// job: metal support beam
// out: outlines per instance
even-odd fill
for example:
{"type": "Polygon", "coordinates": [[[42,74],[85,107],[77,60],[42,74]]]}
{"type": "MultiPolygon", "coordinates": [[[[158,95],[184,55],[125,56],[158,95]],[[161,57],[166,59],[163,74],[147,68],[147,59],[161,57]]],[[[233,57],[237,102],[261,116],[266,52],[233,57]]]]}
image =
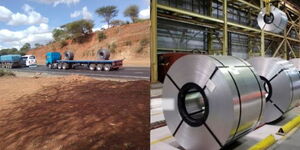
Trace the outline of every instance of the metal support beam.
{"type": "MultiPolygon", "coordinates": [[[[185,15],[197,18],[202,19],[209,21],[211,21],[215,23],[220,23],[224,24],[224,20],[215,18],[209,16],[203,15],[188,11],[179,9],[172,7],[167,6],[159,4],[157,4],[157,8],[164,10],[165,10],[178,13],[179,14],[185,15]]],[[[263,32],[261,31],[263,30],[259,29],[243,25],[231,22],[227,22],[228,27],[234,27],[243,29],[247,31],[253,31],[259,33],[263,32]]],[[[265,35],[268,35],[280,38],[285,38],[282,35],[270,32],[264,32],[265,35]]],[[[288,37],[288,41],[289,40],[300,43],[300,40],[288,37]]]]}
{"type": "Polygon", "coordinates": [[[157,0],[151,0],[151,34],[151,59],[150,57],[151,63],[151,82],[154,83],[158,81],[158,64],[157,47],[157,0]]]}
{"type": "Polygon", "coordinates": [[[251,4],[251,3],[244,0],[235,0],[238,2],[242,3],[255,9],[260,10],[260,7],[256,6],[257,5],[251,4]]]}
{"type": "MultiPolygon", "coordinates": [[[[212,51],[213,47],[213,42],[212,35],[213,37],[212,31],[213,30],[209,28],[210,33],[209,31],[208,35],[207,39],[208,37],[207,43],[208,41],[208,54],[213,55],[214,53],[214,51],[212,51]]],[[[211,16],[212,14],[212,0],[209,0],[209,4],[208,15],[211,16]]]]}
{"type": "MultiPolygon", "coordinates": [[[[265,56],[265,32],[262,28],[261,33],[261,41],[260,52],[260,56],[265,56]]],[[[260,0],[260,7],[263,8],[264,8],[264,0],[260,0]]]]}
{"type": "Polygon", "coordinates": [[[223,0],[223,18],[224,22],[223,26],[224,24],[223,37],[223,54],[224,56],[228,55],[228,28],[227,21],[228,23],[227,18],[228,20],[227,13],[228,15],[227,10],[227,0],[223,0]]]}

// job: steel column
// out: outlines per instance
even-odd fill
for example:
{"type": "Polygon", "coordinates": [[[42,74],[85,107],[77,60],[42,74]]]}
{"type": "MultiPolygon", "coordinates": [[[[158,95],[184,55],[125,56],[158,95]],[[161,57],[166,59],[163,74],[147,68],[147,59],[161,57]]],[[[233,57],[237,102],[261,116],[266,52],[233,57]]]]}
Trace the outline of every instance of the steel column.
{"type": "Polygon", "coordinates": [[[151,53],[150,51],[151,59],[150,57],[151,63],[151,82],[154,83],[158,81],[158,64],[157,47],[157,0],[151,0],[151,53]]]}
{"type": "MultiPolygon", "coordinates": [[[[260,52],[260,56],[265,56],[265,32],[262,28],[261,33],[261,41],[260,52]]],[[[260,0],[260,6],[262,10],[264,7],[264,0],[260,0]]]]}
{"type": "Polygon", "coordinates": [[[227,13],[228,15],[227,8],[228,4],[227,6],[227,0],[223,0],[223,15],[224,19],[223,17],[224,23],[223,38],[223,55],[226,55],[224,56],[228,55],[228,29],[227,20],[228,20],[227,13]]]}

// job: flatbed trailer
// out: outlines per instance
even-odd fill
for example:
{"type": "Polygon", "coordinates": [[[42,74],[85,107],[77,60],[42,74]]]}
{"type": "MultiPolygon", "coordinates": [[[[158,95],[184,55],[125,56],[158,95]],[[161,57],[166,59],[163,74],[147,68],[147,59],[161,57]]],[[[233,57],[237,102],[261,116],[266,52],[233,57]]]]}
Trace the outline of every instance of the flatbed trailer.
{"type": "Polygon", "coordinates": [[[97,61],[79,60],[57,60],[57,62],[52,64],[50,64],[47,66],[51,69],[64,69],[64,70],[76,68],[74,67],[79,66],[86,66],[91,70],[95,70],[100,71],[104,70],[105,71],[117,70],[123,66],[123,60],[101,60],[97,61]]]}

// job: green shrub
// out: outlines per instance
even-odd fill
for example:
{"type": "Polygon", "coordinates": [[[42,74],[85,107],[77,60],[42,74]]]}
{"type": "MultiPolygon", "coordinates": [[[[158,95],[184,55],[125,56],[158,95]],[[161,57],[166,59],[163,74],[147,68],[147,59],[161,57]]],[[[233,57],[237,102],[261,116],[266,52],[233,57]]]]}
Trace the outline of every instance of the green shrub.
{"type": "Polygon", "coordinates": [[[140,46],[144,47],[148,45],[149,43],[149,42],[148,38],[145,38],[140,41],[140,46]]]}
{"type": "Polygon", "coordinates": [[[130,41],[126,41],[125,44],[127,46],[131,46],[132,44],[132,42],[130,41]]]}
{"type": "Polygon", "coordinates": [[[62,41],[60,41],[60,47],[62,48],[68,45],[68,42],[64,40],[62,41]]]}
{"type": "Polygon", "coordinates": [[[15,74],[14,73],[10,71],[4,70],[1,69],[0,72],[0,77],[7,76],[15,76],[15,74]]]}
{"type": "Polygon", "coordinates": [[[98,40],[99,42],[107,38],[106,34],[102,31],[100,32],[98,32],[98,40]]]}
{"type": "Polygon", "coordinates": [[[61,31],[58,32],[59,37],[61,36],[59,35],[63,35],[63,39],[71,38],[74,42],[78,43],[82,43],[88,40],[90,36],[89,35],[93,32],[92,29],[94,26],[94,22],[91,20],[86,20],[82,19],[82,20],[75,21],[61,26],[61,31]],[[68,34],[67,35],[65,38],[64,32],[68,34]],[[61,32],[63,33],[60,33],[61,32]]]}
{"type": "Polygon", "coordinates": [[[108,45],[108,50],[109,48],[110,52],[115,53],[116,52],[117,44],[116,46],[115,42],[112,43],[108,45]]]}
{"type": "Polygon", "coordinates": [[[140,47],[136,49],[136,53],[140,53],[143,52],[144,48],[145,47],[140,46],[140,47]]]}

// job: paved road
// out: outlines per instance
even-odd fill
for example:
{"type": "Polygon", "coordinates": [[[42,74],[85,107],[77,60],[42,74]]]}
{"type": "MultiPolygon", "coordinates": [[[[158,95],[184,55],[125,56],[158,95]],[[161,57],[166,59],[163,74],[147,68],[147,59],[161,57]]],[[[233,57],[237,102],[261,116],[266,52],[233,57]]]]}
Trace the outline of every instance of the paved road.
{"type": "Polygon", "coordinates": [[[75,74],[88,76],[95,77],[117,78],[128,79],[140,79],[149,80],[150,74],[150,68],[146,67],[124,67],[120,69],[117,71],[111,71],[107,72],[103,71],[92,71],[87,69],[89,68],[84,68],[82,67],[74,69],[64,70],[53,69],[49,69],[45,66],[39,66],[37,67],[18,68],[12,70],[14,71],[23,72],[32,72],[36,73],[40,72],[45,73],[56,75],[66,75],[75,74]]]}

